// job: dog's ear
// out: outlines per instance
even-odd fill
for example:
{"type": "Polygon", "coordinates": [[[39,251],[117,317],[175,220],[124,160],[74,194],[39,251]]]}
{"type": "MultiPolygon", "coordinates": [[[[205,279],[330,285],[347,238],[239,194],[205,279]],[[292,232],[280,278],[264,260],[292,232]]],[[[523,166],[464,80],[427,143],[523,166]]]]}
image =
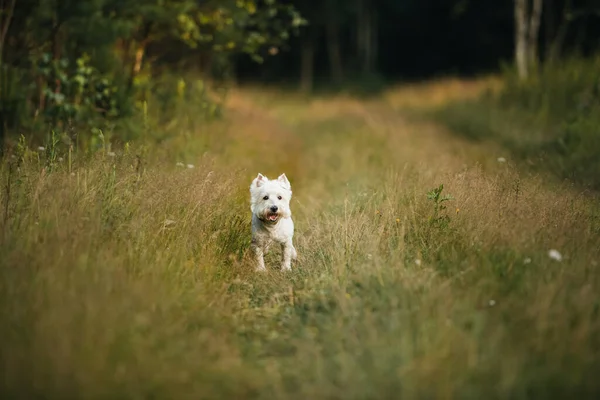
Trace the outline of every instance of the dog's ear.
{"type": "Polygon", "coordinates": [[[263,176],[260,172],[254,180],[253,179],[252,186],[260,187],[269,179],[265,176],[263,176]]]}
{"type": "Polygon", "coordinates": [[[289,190],[291,189],[291,185],[288,179],[285,174],[284,172],[283,174],[278,177],[278,182],[285,188],[289,190]]]}

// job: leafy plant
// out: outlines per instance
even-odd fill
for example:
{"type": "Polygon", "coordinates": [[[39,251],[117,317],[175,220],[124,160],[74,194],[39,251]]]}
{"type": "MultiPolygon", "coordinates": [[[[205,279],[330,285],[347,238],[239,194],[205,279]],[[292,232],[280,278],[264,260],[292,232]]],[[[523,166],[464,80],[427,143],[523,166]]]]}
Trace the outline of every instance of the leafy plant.
{"type": "Polygon", "coordinates": [[[74,66],[70,64],[69,58],[53,59],[49,53],[44,53],[37,63],[36,74],[42,78],[38,89],[41,93],[41,97],[44,103],[40,107],[46,120],[50,122],[53,127],[61,127],[73,122],[87,121],[97,116],[108,117],[116,117],[118,113],[113,95],[117,90],[106,77],[102,76],[96,68],[90,65],[90,58],[85,54],[75,60],[74,66]]]}
{"type": "Polygon", "coordinates": [[[58,134],[53,130],[49,136],[47,145],[45,147],[46,163],[46,167],[50,172],[58,160],[58,151],[59,151],[58,147],[60,143],[60,138],[58,134]]]}
{"type": "Polygon", "coordinates": [[[433,214],[429,219],[431,226],[441,229],[445,229],[449,226],[450,218],[447,214],[443,213],[446,209],[446,205],[444,203],[453,199],[453,198],[450,194],[442,195],[444,184],[439,184],[441,185],[436,188],[431,189],[427,194],[427,199],[433,202],[433,214]]]}
{"type": "Polygon", "coordinates": [[[124,141],[136,138],[138,117],[145,111],[134,106],[146,101],[165,110],[164,114],[173,114],[169,108],[180,108],[182,103],[190,103],[193,97],[203,97],[202,112],[212,118],[220,113],[218,94],[197,83],[198,73],[213,79],[222,69],[227,79],[231,58],[244,53],[260,63],[267,56],[277,54],[305,22],[290,3],[276,0],[212,0],[200,2],[192,0],[106,0],[82,1],[67,0],[59,2],[17,2],[0,64],[0,111],[3,123],[0,127],[0,140],[24,130],[39,145],[52,128],[65,140],[67,133],[78,132],[78,146],[89,146],[91,127],[101,128],[124,141]],[[177,83],[161,81],[167,70],[177,83]],[[190,71],[197,75],[188,80],[190,71]]]}

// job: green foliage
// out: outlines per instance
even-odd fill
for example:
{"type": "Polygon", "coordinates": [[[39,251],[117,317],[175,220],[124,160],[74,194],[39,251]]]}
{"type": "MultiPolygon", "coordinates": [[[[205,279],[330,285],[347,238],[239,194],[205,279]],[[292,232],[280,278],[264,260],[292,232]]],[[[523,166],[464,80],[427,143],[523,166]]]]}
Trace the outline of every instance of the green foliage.
{"type": "Polygon", "coordinates": [[[59,159],[59,150],[58,146],[60,142],[59,134],[58,136],[54,130],[53,130],[49,136],[45,150],[46,167],[50,172],[54,166],[55,166],[59,159]]]}
{"type": "MultiPolygon", "coordinates": [[[[77,143],[84,146],[90,142],[92,128],[104,129],[113,138],[135,138],[139,132],[122,131],[125,127],[134,125],[123,120],[144,113],[143,102],[157,103],[163,114],[173,115],[169,108],[190,100],[188,94],[201,92],[206,102],[212,101],[206,90],[187,90],[188,86],[197,86],[186,79],[183,91],[179,88],[189,66],[200,59],[224,63],[233,55],[245,53],[260,62],[270,49],[281,47],[305,22],[291,5],[274,0],[259,1],[239,0],[198,2],[194,0],[134,0],[44,1],[25,0],[17,3],[2,58],[2,87],[0,91],[0,107],[4,123],[2,127],[13,133],[25,128],[39,144],[52,128],[66,137],[77,127],[79,137],[77,143]],[[176,85],[156,81],[169,70],[168,76],[178,75],[176,85]],[[174,57],[172,48],[180,49],[174,57]]],[[[202,107],[203,114],[218,115],[219,104],[207,104],[202,107]]]]}
{"type": "Polygon", "coordinates": [[[51,121],[51,126],[64,126],[70,122],[79,123],[93,120],[97,115],[106,118],[115,118],[119,113],[114,95],[117,90],[106,77],[102,77],[97,69],[89,65],[90,58],[86,55],[78,58],[74,65],[70,65],[69,60],[64,58],[53,61],[51,54],[44,53],[36,64],[33,73],[41,77],[46,84],[40,88],[45,99],[45,106],[42,112],[44,117],[51,121]]]}
{"type": "Polygon", "coordinates": [[[1,141],[4,137],[6,128],[13,127],[28,117],[27,112],[27,103],[26,105],[27,96],[23,89],[22,84],[25,74],[21,70],[2,64],[0,67],[0,114],[2,121],[0,121],[0,154],[2,154],[2,145],[1,141]]]}
{"type": "Polygon", "coordinates": [[[242,52],[248,54],[257,62],[262,62],[265,53],[260,52],[267,46],[278,47],[284,45],[292,35],[298,32],[298,28],[307,23],[291,5],[282,4],[274,0],[257,1],[251,0],[230,0],[216,3],[207,10],[201,10],[197,19],[180,18],[182,28],[182,38],[193,47],[202,42],[210,42],[213,50],[217,52],[232,53],[242,52]]]}
{"type": "Polygon", "coordinates": [[[537,77],[521,83],[511,71],[506,72],[504,89],[497,95],[487,95],[480,99],[447,105],[433,113],[437,120],[447,125],[455,132],[477,140],[495,140],[502,144],[518,158],[538,169],[547,170],[559,177],[596,188],[600,188],[600,138],[599,129],[600,123],[600,57],[590,60],[571,59],[556,65],[544,66],[537,77]]]}
{"type": "Polygon", "coordinates": [[[451,195],[447,194],[442,196],[444,185],[440,184],[441,185],[436,188],[431,189],[427,194],[427,199],[433,203],[433,213],[430,218],[430,224],[434,227],[438,229],[442,230],[447,228],[450,222],[450,217],[443,212],[446,210],[446,206],[444,203],[453,199],[451,195]]]}

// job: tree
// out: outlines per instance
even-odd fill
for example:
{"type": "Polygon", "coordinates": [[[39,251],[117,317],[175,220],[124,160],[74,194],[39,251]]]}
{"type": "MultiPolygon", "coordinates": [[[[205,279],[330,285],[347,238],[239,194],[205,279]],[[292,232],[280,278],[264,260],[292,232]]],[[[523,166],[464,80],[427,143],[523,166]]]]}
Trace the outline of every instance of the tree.
{"type": "MultiPolygon", "coordinates": [[[[553,0],[547,0],[547,9],[545,21],[546,29],[545,39],[546,45],[546,61],[552,63],[558,60],[562,55],[570,28],[579,22],[579,28],[585,25],[585,21],[589,18],[596,18],[600,17],[600,5],[597,0],[584,0],[580,1],[572,0],[563,0],[561,9],[557,7],[554,13],[551,12],[555,3],[553,0]]],[[[595,26],[599,26],[596,22],[595,26]]]]}
{"type": "Polygon", "coordinates": [[[542,12],[543,0],[532,0],[531,6],[528,0],[515,0],[514,8],[515,14],[515,59],[520,79],[527,79],[531,71],[537,66],[538,54],[538,45],[539,31],[542,12]]]}
{"type": "Polygon", "coordinates": [[[297,6],[302,15],[306,17],[308,22],[301,31],[300,48],[300,91],[304,93],[308,93],[312,90],[314,82],[315,55],[318,50],[319,41],[319,37],[322,36],[323,26],[326,20],[324,2],[320,0],[305,0],[301,1],[297,1],[297,6]]]}
{"type": "Polygon", "coordinates": [[[4,45],[12,19],[15,6],[17,0],[0,0],[0,65],[2,61],[2,56],[4,52],[4,45]]]}
{"type": "Polygon", "coordinates": [[[314,80],[314,67],[315,45],[315,35],[310,32],[303,34],[301,45],[301,56],[300,79],[300,90],[304,93],[309,93],[312,91],[314,80]]]}
{"type": "MultiPolygon", "coordinates": [[[[0,78],[3,82],[4,68],[2,63],[4,51],[4,46],[9,28],[11,23],[16,2],[16,0],[0,0],[0,78]]],[[[5,113],[9,110],[5,110],[4,101],[0,106],[0,156],[3,156],[3,146],[2,146],[4,139],[6,127],[6,117],[5,113]]],[[[3,83],[0,95],[4,95],[5,88],[3,83]]]]}
{"type": "Polygon", "coordinates": [[[15,125],[53,114],[48,123],[63,122],[81,111],[81,122],[88,120],[95,111],[102,119],[108,116],[105,104],[115,104],[112,100],[104,98],[116,93],[131,104],[136,95],[138,77],[144,71],[149,78],[153,72],[147,61],[149,56],[173,66],[202,55],[206,60],[217,54],[226,57],[244,52],[260,63],[269,50],[275,54],[304,22],[293,6],[278,0],[28,0],[0,0],[0,55],[3,77],[10,76],[11,83],[1,88],[0,107],[4,123],[6,114],[17,115],[11,110],[18,109],[23,113],[20,118],[13,118],[15,125]],[[181,46],[179,52],[169,52],[175,46],[181,46]]]}
{"type": "Polygon", "coordinates": [[[325,3],[325,10],[324,15],[326,16],[325,31],[327,42],[327,46],[330,69],[330,74],[332,81],[336,84],[341,84],[344,78],[344,71],[341,47],[341,42],[340,33],[342,26],[346,21],[345,8],[345,4],[335,0],[327,0],[325,3]]]}
{"type": "Polygon", "coordinates": [[[367,73],[373,72],[376,66],[375,61],[377,57],[377,11],[372,2],[365,0],[356,0],[357,34],[357,51],[362,72],[367,73]]]}
{"type": "Polygon", "coordinates": [[[298,3],[299,10],[309,21],[308,26],[302,31],[300,61],[300,90],[308,93],[312,88],[313,83],[315,55],[321,42],[320,37],[326,47],[326,51],[329,71],[329,78],[334,84],[339,85],[343,82],[345,74],[345,60],[342,53],[343,33],[349,22],[354,19],[354,9],[352,4],[345,0],[306,0],[298,3]]]}

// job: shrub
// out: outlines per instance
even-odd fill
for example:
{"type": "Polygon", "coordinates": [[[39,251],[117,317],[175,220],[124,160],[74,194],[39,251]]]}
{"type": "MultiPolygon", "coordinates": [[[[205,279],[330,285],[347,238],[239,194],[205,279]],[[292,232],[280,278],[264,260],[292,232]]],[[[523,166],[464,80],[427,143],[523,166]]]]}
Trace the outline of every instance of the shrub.
{"type": "Polygon", "coordinates": [[[454,131],[475,140],[489,139],[497,141],[509,149],[520,159],[526,160],[537,168],[548,170],[559,177],[568,179],[600,189],[600,158],[596,157],[600,150],[600,82],[600,57],[589,60],[569,60],[560,64],[544,66],[538,75],[526,82],[520,82],[512,72],[506,72],[504,89],[494,96],[489,95],[473,101],[459,102],[444,106],[432,112],[435,117],[454,131]]]}

